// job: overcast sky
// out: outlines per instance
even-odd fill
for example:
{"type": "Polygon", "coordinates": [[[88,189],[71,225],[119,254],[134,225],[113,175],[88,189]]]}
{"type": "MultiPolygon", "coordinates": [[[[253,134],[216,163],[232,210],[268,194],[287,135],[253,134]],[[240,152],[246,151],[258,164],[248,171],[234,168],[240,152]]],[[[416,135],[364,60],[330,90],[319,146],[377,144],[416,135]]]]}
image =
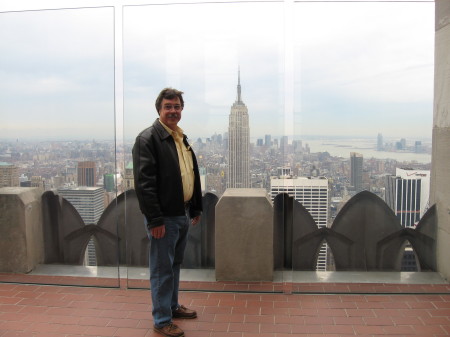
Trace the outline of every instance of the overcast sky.
{"type": "MultiPolygon", "coordinates": [[[[227,131],[230,108],[235,100],[239,68],[243,100],[249,109],[252,139],[269,134],[276,136],[287,134],[301,138],[308,135],[375,136],[380,132],[386,137],[418,139],[431,137],[433,100],[434,2],[317,2],[208,3],[137,6],[113,7],[9,12],[0,13],[0,138],[45,138],[58,139],[77,138],[114,139],[115,124],[126,138],[132,138],[157,117],[153,102],[162,87],[171,86],[184,91],[186,105],[180,125],[191,138],[206,137],[227,131]],[[121,102],[123,78],[123,108],[121,102]],[[124,67],[115,70],[114,64],[124,67]]],[[[11,1],[1,0],[0,11],[10,10],[11,1]]]]}

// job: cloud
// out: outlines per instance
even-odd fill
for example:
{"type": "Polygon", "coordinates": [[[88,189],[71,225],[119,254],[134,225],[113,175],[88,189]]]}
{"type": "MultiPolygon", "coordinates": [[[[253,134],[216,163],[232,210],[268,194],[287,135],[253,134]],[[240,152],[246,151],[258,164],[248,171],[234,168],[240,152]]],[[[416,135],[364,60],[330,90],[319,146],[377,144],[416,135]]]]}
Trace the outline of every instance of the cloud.
{"type": "Polygon", "coordinates": [[[298,21],[302,23],[297,26],[295,43],[297,48],[297,56],[303,60],[301,67],[318,71],[322,68],[331,75],[328,79],[336,84],[343,81],[341,79],[375,76],[380,73],[384,74],[392,71],[407,70],[408,67],[432,63],[434,35],[432,30],[434,7],[428,3],[396,5],[383,3],[360,4],[330,4],[326,6],[322,3],[320,7],[309,4],[307,14],[299,10],[298,21]],[[327,15],[326,22],[312,32],[306,28],[316,27],[311,23],[311,18],[327,15]]]}
{"type": "Polygon", "coordinates": [[[35,135],[45,135],[59,128],[67,135],[85,135],[89,138],[96,134],[109,135],[116,118],[119,123],[123,120],[124,136],[132,138],[155,118],[154,99],[164,86],[173,86],[185,91],[186,109],[181,125],[191,137],[204,137],[227,130],[230,108],[236,98],[237,70],[241,70],[242,97],[249,110],[252,137],[260,137],[265,134],[280,135],[286,132],[285,120],[293,125],[295,134],[348,134],[354,132],[373,134],[389,129],[402,135],[416,133],[426,136],[431,135],[431,128],[419,128],[418,125],[431,125],[432,115],[434,31],[434,2],[322,2],[295,2],[289,8],[282,2],[181,3],[123,7],[123,38],[114,28],[114,8],[75,9],[10,13],[0,13],[0,77],[0,112],[2,121],[8,121],[7,132],[13,135],[21,120],[45,121],[35,135]],[[113,90],[120,89],[122,82],[114,82],[114,60],[123,61],[123,116],[114,101],[121,102],[121,93],[113,90]],[[66,128],[74,118],[87,121],[81,126],[74,123],[72,128],[66,128]],[[123,42],[123,52],[114,53],[115,44],[123,42]],[[285,73],[292,56],[294,73],[285,73]],[[292,98],[288,86],[291,77],[293,89],[292,98]],[[291,14],[294,21],[285,20],[291,14]],[[403,125],[395,129],[390,125],[403,125]]]}
{"type": "Polygon", "coordinates": [[[433,90],[434,14],[434,3],[314,3],[308,2],[296,6],[297,23],[295,28],[296,80],[295,90],[298,127],[303,132],[332,132],[339,134],[357,133],[362,134],[381,132],[388,130],[392,134],[431,136],[431,130],[433,90]],[[414,113],[415,119],[404,118],[414,113]],[[422,127],[430,124],[430,129],[422,127]],[[398,125],[394,129],[391,125],[398,125]]]}
{"type": "Polygon", "coordinates": [[[0,130],[1,136],[50,138],[55,137],[91,138],[95,135],[101,137],[113,138],[114,112],[114,53],[113,15],[112,8],[101,9],[80,9],[0,13],[0,49],[3,51],[0,56],[0,71],[2,78],[0,85],[0,111],[3,126],[0,130]]]}

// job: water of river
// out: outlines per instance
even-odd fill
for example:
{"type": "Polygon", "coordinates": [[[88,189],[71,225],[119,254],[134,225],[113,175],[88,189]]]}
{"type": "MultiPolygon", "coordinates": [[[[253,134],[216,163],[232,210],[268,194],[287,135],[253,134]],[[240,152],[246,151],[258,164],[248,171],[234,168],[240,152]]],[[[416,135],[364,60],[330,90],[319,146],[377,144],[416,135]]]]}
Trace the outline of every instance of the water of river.
{"type": "Polygon", "coordinates": [[[356,152],[362,154],[365,159],[373,158],[380,159],[394,159],[401,162],[413,162],[413,161],[426,164],[431,162],[431,154],[427,153],[401,152],[377,151],[376,148],[376,142],[369,139],[315,139],[311,140],[303,140],[303,147],[307,144],[309,145],[311,153],[320,152],[327,152],[331,155],[345,158],[349,158],[351,152],[356,152]]]}

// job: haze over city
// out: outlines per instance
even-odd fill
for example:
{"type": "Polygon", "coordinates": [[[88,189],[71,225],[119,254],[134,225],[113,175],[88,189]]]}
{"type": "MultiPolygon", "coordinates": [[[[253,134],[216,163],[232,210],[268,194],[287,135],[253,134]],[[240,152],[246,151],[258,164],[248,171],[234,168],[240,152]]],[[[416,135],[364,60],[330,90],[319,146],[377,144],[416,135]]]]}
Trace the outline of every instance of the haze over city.
{"type": "MultiPolygon", "coordinates": [[[[74,9],[19,11],[23,9],[54,8],[56,2],[42,2],[40,8],[28,1],[19,1],[14,5],[7,1],[0,5],[0,71],[2,75],[0,86],[0,138],[23,139],[115,139],[115,129],[118,135],[130,140],[157,117],[153,101],[162,87],[171,86],[184,90],[186,104],[181,125],[191,139],[227,132],[229,109],[235,100],[238,68],[241,72],[242,98],[249,110],[251,138],[256,139],[268,134],[293,136],[301,138],[313,135],[375,137],[380,131],[386,137],[421,139],[431,137],[433,112],[433,83],[434,5],[432,1],[418,2],[387,2],[369,1],[347,2],[245,2],[128,6],[124,6],[74,9]],[[113,16],[123,14],[122,26],[113,16]]],[[[74,6],[74,1],[60,1],[60,7],[74,6]]]]}

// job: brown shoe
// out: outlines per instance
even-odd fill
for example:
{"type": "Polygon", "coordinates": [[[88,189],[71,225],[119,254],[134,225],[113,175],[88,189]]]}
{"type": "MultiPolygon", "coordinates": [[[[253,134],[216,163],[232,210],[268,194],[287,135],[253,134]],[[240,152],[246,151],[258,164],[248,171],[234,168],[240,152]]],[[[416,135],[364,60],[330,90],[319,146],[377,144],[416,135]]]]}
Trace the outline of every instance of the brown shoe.
{"type": "Polygon", "coordinates": [[[184,336],[184,332],[176,325],[172,323],[168,323],[170,324],[164,326],[160,328],[154,326],[154,331],[169,337],[182,337],[184,336]]]}
{"type": "Polygon", "coordinates": [[[192,319],[197,317],[197,315],[196,311],[189,309],[182,305],[180,305],[176,310],[172,311],[172,317],[175,318],[188,319],[192,319]]]}

